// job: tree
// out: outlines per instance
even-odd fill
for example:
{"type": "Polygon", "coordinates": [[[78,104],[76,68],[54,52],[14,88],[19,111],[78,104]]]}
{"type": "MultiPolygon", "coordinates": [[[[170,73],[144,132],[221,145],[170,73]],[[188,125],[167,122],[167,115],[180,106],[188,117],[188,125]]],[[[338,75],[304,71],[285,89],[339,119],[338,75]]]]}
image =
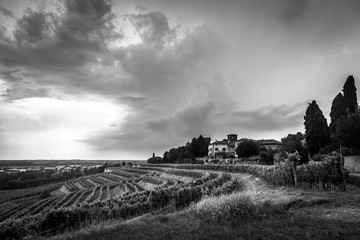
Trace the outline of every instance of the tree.
{"type": "Polygon", "coordinates": [[[271,165],[274,164],[274,156],[276,152],[277,151],[272,149],[268,149],[265,147],[261,147],[259,150],[259,154],[261,158],[261,160],[265,162],[267,165],[271,165]]]}
{"type": "Polygon", "coordinates": [[[51,196],[50,193],[50,191],[46,189],[47,190],[44,190],[40,193],[39,198],[44,199],[42,198],[47,198],[51,196]]]}
{"type": "Polygon", "coordinates": [[[330,115],[331,122],[329,126],[330,130],[330,135],[333,145],[338,145],[337,141],[335,137],[337,124],[340,119],[346,116],[346,104],[344,96],[340,93],[338,93],[336,97],[334,99],[332,103],[330,115]]]}
{"type": "Polygon", "coordinates": [[[309,104],[304,117],[305,132],[307,145],[310,155],[312,155],[319,152],[320,149],[324,147],[330,143],[330,134],[326,119],[323,114],[321,110],[317,104],[315,100],[309,104]]]}
{"type": "Polygon", "coordinates": [[[191,158],[195,158],[199,156],[199,149],[200,147],[197,139],[195,138],[193,138],[190,145],[190,154],[191,158]]]}
{"type": "Polygon", "coordinates": [[[305,135],[300,132],[299,132],[295,134],[288,134],[287,137],[285,137],[281,139],[282,145],[282,150],[289,153],[294,153],[297,151],[301,157],[300,160],[300,162],[301,164],[309,162],[308,161],[308,151],[304,143],[305,135]]]}
{"type": "Polygon", "coordinates": [[[168,158],[169,162],[170,163],[177,163],[175,162],[179,159],[179,155],[178,152],[176,148],[173,148],[169,150],[168,158]]]}
{"type": "Polygon", "coordinates": [[[169,152],[167,151],[165,151],[163,155],[163,157],[162,162],[167,163],[169,159],[169,152]]]}
{"type": "Polygon", "coordinates": [[[201,134],[197,139],[195,138],[193,138],[189,146],[190,156],[191,158],[204,157],[208,155],[208,147],[210,143],[210,142],[205,139],[201,134]]]}
{"type": "Polygon", "coordinates": [[[336,137],[340,144],[350,148],[353,148],[359,151],[360,149],[360,113],[358,109],[355,113],[349,113],[347,117],[338,122],[336,130],[336,137]]]}
{"type": "Polygon", "coordinates": [[[199,156],[197,157],[204,157],[208,155],[208,149],[210,142],[208,138],[206,139],[201,135],[200,135],[197,140],[198,141],[199,149],[199,156]]]}
{"type": "Polygon", "coordinates": [[[352,75],[350,75],[347,79],[343,87],[343,91],[346,107],[346,109],[344,110],[351,112],[349,113],[353,113],[356,111],[358,107],[356,90],[357,90],[355,86],[355,81],[352,75]]]}
{"type": "Polygon", "coordinates": [[[254,155],[258,155],[259,153],[259,147],[258,143],[252,140],[244,140],[243,142],[239,143],[239,144],[235,151],[236,151],[236,153],[239,157],[243,157],[246,158],[254,155]]]}

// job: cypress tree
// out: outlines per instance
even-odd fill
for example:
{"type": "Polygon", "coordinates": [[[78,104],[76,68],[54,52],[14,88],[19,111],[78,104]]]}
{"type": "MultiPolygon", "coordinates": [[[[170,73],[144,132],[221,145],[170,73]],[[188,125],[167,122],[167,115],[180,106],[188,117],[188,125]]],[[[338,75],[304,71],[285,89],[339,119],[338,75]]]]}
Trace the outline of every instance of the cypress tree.
{"type": "Polygon", "coordinates": [[[305,123],[304,121],[305,129],[306,140],[308,148],[310,155],[318,153],[320,149],[324,147],[330,143],[330,134],[326,119],[323,114],[321,110],[317,104],[315,100],[309,104],[304,117],[305,123]]]}
{"type": "Polygon", "coordinates": [[[335,137],[336,131],[336,126],[340,119],[346,116],[346,105],[344,96],[340,93],[338,93],[336,97],[334,99],[332,103],[330,115],[331,122],[329,126],[330,130],[330,136],[332,141],[334,145],[337,145],[335,137]]]}
{"type": "Polygon", "coordinates": [[[354,113],[358,108],[357,97],[354,77],[351,74],[347,79],[343,87],[343,91],[346,107],[346,111],[347,109],[350,113],[354,113]]]}
{"type": "Polygon", "coordinates": [[[353,149],[356,149],[358,153],[360,150],[360,113],[358,110],[354,113],[350,113],[346,116],[348,117],[343,118],[338,122],[336,130],[336,137],[339,143],[353,149]]]}

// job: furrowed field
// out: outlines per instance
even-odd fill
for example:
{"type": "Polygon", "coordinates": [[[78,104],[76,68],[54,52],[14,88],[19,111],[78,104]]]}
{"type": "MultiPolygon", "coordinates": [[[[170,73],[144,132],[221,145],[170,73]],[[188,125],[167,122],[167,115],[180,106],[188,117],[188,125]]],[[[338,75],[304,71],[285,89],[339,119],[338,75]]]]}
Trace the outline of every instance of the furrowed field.
{"type": "Polygon", "coordinates": [[[66,230],[79,228],[90,224],[113,220],[124,220],[147,213],[167,206],[173,203],[178,208],[186,206],[192,202],[201,198],[204,192],[213,190],[231,192],[236,188],[236,180],[226,173],[210,173],[202,171],[166,170],[159,168],[120,168],[115,171],[83,177],[60,183],[33,188],[0,192],[0,239],[19,238],[30,235],[54,234],[66,230]],[[44,192],[49,192],[48,196],[42,196],[44,192]]]}
{"type": "MultiPolygon", "coordinates": [[[[297,181],[300,186],[306,186],[307,190],[301,191],[291,187],[294,183],[294,176],[290,166],[285,164],[273,166],[245,165],[190,165],[163,165],[148,164],[137,167],[120,167],[108,172],[86,176],[59,183],[30,188],[0,192],[0,239],[45,238],[56,235],[61,239],[90,239],[89,232],[95,240],[103,234],[110,234],[106,239],[115,239],[120,235],[127,239],[168,239],[168,234],[141,236],[151,228],[156,232],[161,230],[167,222],[176,221],[174,229],[181,232],[185,230],[178,229],[179,221],[186,219],[190,223],[197,222],[199,232],[204,226],[198,222],[203,221],[209,226],[219,223],[229,228],[239,221],[262,221],[272,216],[285,217],[295,205],[298,209],[324,203],[332,203],[327,194],[334,192],[349,199],[351,191],[355,202],[359,202],[357,188],[351,185],[350,192],[343,193],[340,166],[335,160],[322,163],[310,163],[296,169],[297,181]],[[140,216],[145,218],[134,223],[123,233],[113,234],[111,229],[93,226],[111,226],[116,229],[122,223],[140,216]],[[147,220],[147,227],[142,226],[142,231],[131,229],[142,223],[147,220]],[[80,230],[86,231],[70,236],[61,234],[80,230]],[[154,216],[160,217],[161,226],[157,225],[159,219],[154,216]],[[162,217],[161,213],[172,214],[162,217]]],[[[169,236],[176,239],[193,238],[184,231],[181,236],[169,236]]],[[[216,239],[210,230],[204,238],[216,239]]],[[[360,215],[360,212],[356,210],[352,213],[360,215]]],[[[244,234],[244,238],[253,238],[244,234]]]]}

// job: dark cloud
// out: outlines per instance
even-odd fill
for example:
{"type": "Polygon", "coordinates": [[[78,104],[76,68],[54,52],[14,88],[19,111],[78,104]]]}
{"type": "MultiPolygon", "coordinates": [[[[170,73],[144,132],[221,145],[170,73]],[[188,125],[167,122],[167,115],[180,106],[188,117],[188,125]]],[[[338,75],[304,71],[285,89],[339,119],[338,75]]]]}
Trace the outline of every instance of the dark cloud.
{"type": "Polygon", "coordinates": [[[190,138],[193,136],[202,134],[209,131],[211,123],[209,119],[214,110],[214,104],[210,102],[207,102],[199,104],[193,105],[189,107],[176,112],[174,116],[168,119],[164,119],[155,121],[151,121],[147,123],[147,127],[150,129],[161,132],[165,132],[168,134],[176,134],[174,135],[190,138]]]}
{"type": "Polygon", "coordinates": [[[0,96],[4,97],[8,100],[10,101],[27,98],[40,98],[53,97],[55,96],[51,94],[51,90],[48,88],[40,88],[36,89],[26,88],[21,88],[17,87],[15,88],[9,89],[9,88],[5,90],[5,93],[0,95],[0,96]]]}
{"type": "Polygon", "coordinates": [[[0,71],[0,77],[1,75],[3,79],[7,81],[16,82],[21,81],[22,79],[17,73],[21,72],[20,71],[19,69],[9,70],[11,69],[6,69],[2,71],[0,71]]]}
{"type": "Polygon", "coordinates": [[[64,41],[69,41],[75,43],[86,43],[100,47],[106,45],[111,40],[115,38],[119,38],[123,35],[114,31],[115,26],[113,22],[115,20],[115,16],[112,10],[112,6],[108,1],[104,0],[95,1],[95,0],[88,1],[84,0],[79,1],[73,0],[67,0],[65,3],[65,13],[61,19],[61,25],[58,30],[60,39],[64,41]]]}
{"type": "Polygon", "coordinates": [[[114,128],[106,130],[99,131],[94,133],[86,139],[78,140],[80,141],[90,145],[90,146],[99,151],[110,151],[131,152],[135,152],[141,154],[145,156],[149,155],[149,152],[154,152],[152,151],[165,148],[171,146],[176,140],[180,143],[179,139],[172,136],[161,135],[147,131],[144,128],[143,124],[137,124],[127,123],[120,128],[114,128]]]}
{"type": "Polygon", "coordinates": [[[140,96],[121,96],[123,97],[119,97],[121,103],[122,102],[126,104],[132,105],[143,104],[148,101],[149,101],[149,98],[148,97],[140,96]]]}
{"type": "Polygon", "coordinates": [[[298,0],[296,1],[285,1],[284,6],[284,10],[281,15],[282,20],[289,25],[291,25],[295,23],[295,22],[299,20],[304,16],[304,12],[305,12],[308,6],[308,1],[310,0],[298,0]]]}
{"type": "Polygon", "coordinates": [[[8,17],[15,18],[12,12],[7,9],[4,7],[0,5],[0,12],[6,16],[8,17]]]}
{"type": "Polygon", "coordinates": [[[250,110],[242,110],[233,112],[231,120],[234,124],[238,125],[239,128],[250,130],[259,131],[278,131],[298,126],[302,124],[303,120],[304,113],[306,108],[306,103],[302,103],[291,106],[287,105],[273,106],[271,105],[266,107],[250,110]]]}
{"type": "Polygon", "coordinates": [[[24,13],[23,17],[17,21],[17,26],[14,32],[14,36],[18,44],[23,45],[28,45],[26,44],[35,45],[41,41],[45,40],[46,38],[50,38],[50,35],[53,30],[53,25],[54,23],[52,18],[52,14],[48,14],[44,12],[40,11],[34,11],[28,7],[24,13]]]}
{"type": "Polygon", "coordinates": [[[168,120],[162,119],[164,120],[150,121],[146,124],[149,129],[159,132],[163,132],[165,133],[169,132],[170,121],[168,120]]]}
{"type": "Polygon", "coordinates": [[[164,13],[160,12],[149,12],[151,13],[129,15],[129,18],[135,27],[141,38],[144,42],[160,44],[163,45],[165,37],[171,37],[172,31],[170,28],[168,21],[164,13]]]}

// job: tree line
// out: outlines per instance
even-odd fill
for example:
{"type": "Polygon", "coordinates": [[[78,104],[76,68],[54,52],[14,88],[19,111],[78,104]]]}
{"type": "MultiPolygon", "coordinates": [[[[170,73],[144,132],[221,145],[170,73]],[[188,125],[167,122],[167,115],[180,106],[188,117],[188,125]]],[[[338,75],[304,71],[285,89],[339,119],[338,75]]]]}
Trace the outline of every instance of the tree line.
{"type": "Polygon", "coordinates": [[[57,172],[54,170],[37,171],[33,171],[13,173],[6,173],[0,174],[0,190],[9,190],[25,188],[38,186],[46,184],[64,181],[75,178],[87,175],[95,174],[104,172],[104,166],[99,166],[101,167],[96,167],[88,169],[82,171],[79,169],[75,169],[68,172],[64,171],[65,172],[57,172]]]}
{"type": "Polygon", "coordinates": [[[360,115],[356,91],[355,80],[353,76],[349,76],[346,80],[341,93],[341,92],[336,95],[332,103],[330,114],[330,124],[328,125],[322,111],[314,99],[307,108],[304,118],[306,144],[310,155],[326,153],[339,149],[340,145],[346,148],[346,154],[360,154],[360,115]]]}
{"type": "Polygon", "coordinates": [[[210,138],[205,138],[201,135],[197,138],[193,138],[191,142],[187,142],[184,146],[180,146],[176,148],[172,148],[169,150],[164,152],[163,157],[158,157],[154,156],[148,159],[148,163],[197,163],[196,157],[197,158],[199,158],[204,157],[208,155],[208,149],[210,142],[210,138]]]}

